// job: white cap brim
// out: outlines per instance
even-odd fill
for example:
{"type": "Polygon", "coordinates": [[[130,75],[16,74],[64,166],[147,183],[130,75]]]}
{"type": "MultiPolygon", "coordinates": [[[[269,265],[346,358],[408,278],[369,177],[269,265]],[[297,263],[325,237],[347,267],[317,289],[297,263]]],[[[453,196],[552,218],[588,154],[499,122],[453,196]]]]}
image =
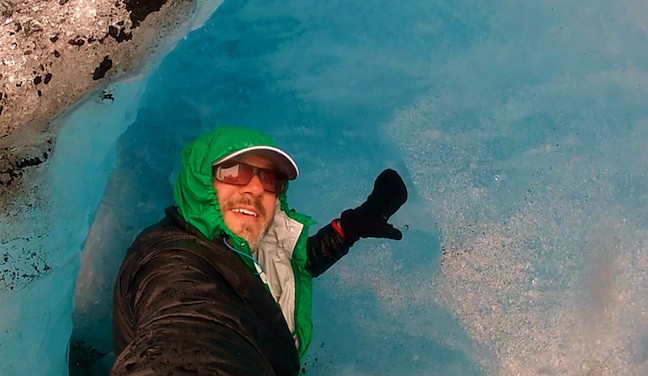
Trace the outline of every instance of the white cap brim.
{"type": "Polygon", "coordinates": [[[285,175],[289,180],[293,180],[297,178],[299,174],[299,170],[294,160],[285,152],[277,148],[269,146],[254,146],[245,148],[229,154],[219,159],[212,164],[217,165],[240,155],[251,152],[264,157],[271,161],[277,171],[285,175]]]}

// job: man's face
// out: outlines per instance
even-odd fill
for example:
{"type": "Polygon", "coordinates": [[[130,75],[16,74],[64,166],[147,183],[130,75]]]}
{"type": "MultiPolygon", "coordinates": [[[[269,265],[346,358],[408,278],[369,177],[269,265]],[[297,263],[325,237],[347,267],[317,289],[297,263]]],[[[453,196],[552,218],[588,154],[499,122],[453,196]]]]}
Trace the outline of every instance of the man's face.
{"type": "MultiPolygon", "coordinates": [[[[235,234],[247,240],[252,249],[257,249],[259,243],[267,231],[274,218],[277,194],[265,191],[262,185],[258,175],[254,175],[247,185],[232,185],[213,179],[213,186],[216,191],[219,204],[225,225],[235,234]]],[[[264,157],[255,154],[248,153],[235,157],[235,161],[242,162],[259,168],[274,169],[272,163],[264,157]]]]}

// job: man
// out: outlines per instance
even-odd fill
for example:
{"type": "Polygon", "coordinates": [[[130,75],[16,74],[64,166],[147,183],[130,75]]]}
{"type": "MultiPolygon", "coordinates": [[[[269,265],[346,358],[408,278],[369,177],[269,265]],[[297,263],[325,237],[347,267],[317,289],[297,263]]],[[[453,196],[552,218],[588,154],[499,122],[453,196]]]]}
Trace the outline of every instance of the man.
{"type": "Polygon", "coordinates": [[[114,296],[113,334],[116,358],[112,371],[112,375],[296,375],[311,340],[311,304],[312,278],[320,275],[347,253],[352,244],[361,237],[402,238],[401,232],[386,222],[407,199],[407,190],[400,176],[394,170],[385,170],[376,180],[373,191],[362,206],[344,211],[341,216],[308,238],[308,229],[314,222],[308,217],[288,208],[286,194],[288,181],[297,178],[299,171],[292,158],[276,147],[268,136],[252,130],[224,126],[201,136],[183,150],[183,164],[174,188],[175,206],[168,208],[164,219],[141,233],[130,248],[119,273],[114,296]]]}

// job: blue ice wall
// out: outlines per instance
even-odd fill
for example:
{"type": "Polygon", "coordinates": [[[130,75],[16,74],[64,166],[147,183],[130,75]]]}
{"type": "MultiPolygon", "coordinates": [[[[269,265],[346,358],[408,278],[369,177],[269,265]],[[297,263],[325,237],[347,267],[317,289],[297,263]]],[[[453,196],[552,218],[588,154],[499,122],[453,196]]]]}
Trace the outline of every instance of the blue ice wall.
{"type": "MultiPolygon", "coordinates": [[[[84,248],[76,290],[73,341],[86,350],[86,368],[74,372],[101,373],[110,358],[110,303],[114,278],[128,244],[139,231],[162,216],[162,209],[171,203],[171,186],[183,144],[217,124],[240,124],[268,131],[298,161],[303,175],[290,187],[289,203],[324,224],[343,210],[363,202],[375,177],[385,166],[399,170],[410,188],[411,199],[392,220],[405,233],[402,242],[366,240],[356,245],[351,254],[318,280],[315,289],[315,338],[305,368],[310,375],[520,375],[635,375],[648,373],[648,294],[645,272],[648,268],[648,147],[648,5],[643,1],[500,2],[429,1],[381,1],[307,2],[226,1],[202,28],[189,34],[137,88],[112,87],[116,102],[103,104],[112,135],[66,133],[59,141],[94,145],[83,151],[57,146],[51,169],[55,179],[61,179],[65,158],[85,161],[75,169],[92,174],[66,216],[88,220],[72,242],[84,248]]],[[[71,280],[78,258],[71,255],[59,270],[70,270],[51,283],[71,280]]],[[[78,116],[98,116],[86,107],[82,105],[78,116]]],[[[62,186],[75,193],[77,180],[62,186]]],[[[15,296],[17,306],[26,296],[15,296]]]]}

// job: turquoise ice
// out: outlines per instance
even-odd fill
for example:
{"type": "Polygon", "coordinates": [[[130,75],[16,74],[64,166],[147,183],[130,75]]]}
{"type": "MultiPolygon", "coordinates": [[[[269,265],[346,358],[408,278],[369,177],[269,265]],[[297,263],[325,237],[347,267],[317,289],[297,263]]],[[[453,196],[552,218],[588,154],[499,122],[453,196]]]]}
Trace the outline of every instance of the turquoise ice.
{"type": "Polygon", "coordinates": [[[421,1],[225,1],[202,28],[191,32],[149,73],[105,88],[112,97],[97,93],[67,118],[48,171],[55,214],[41,217],[52,226],[51,236],[23,246],[47,249],[39,265],[52,271],[15,292],[5,290],[0,308],[0,375],[59,375],[65,373],[67,342],[72,339],[73,374],[103,374],[110,362],[110,311],[113,281],[126,248],[141,229],[158,220],[171,200],[171,185],[178,167],[180,147],[217,123],[243,125],[268,131],[300,164],[301,178],[290,186],[289,203],[324,225],[343,210],[364,201],[377,174],[388,166],[401,172],[410,189],[410,200],[392,220],[404,233],[403,241],[363,240],[347,257],[315,282],[314,344],[304,367],[308,375],[635,375],[648,374],[648,105],[648,6],[645,1],[421,1]]]}

